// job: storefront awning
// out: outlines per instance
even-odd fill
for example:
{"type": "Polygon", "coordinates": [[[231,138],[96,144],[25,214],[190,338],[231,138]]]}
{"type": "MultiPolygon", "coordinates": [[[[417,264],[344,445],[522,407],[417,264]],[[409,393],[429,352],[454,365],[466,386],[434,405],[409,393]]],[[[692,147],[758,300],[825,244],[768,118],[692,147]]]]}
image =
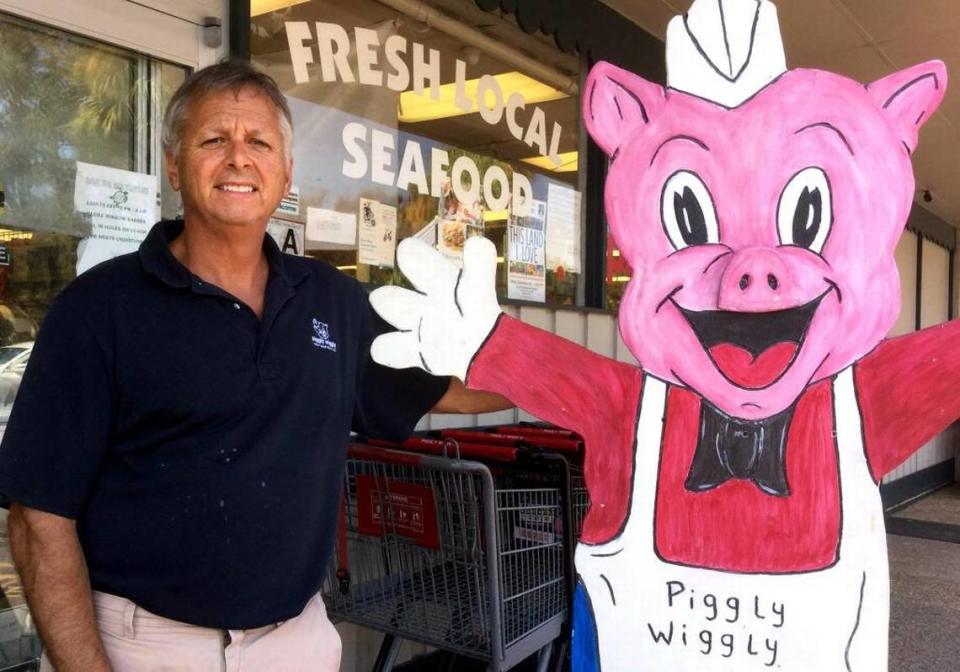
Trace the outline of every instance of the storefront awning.
{"type": "Polygon", "coordinates": [[[662,42],[598,0],[473,0],[484,11],[502,10],[515,16],[520,27],[528,33],[542,32],[553,36],[559,48],[569,53],[586,54],[592,61],[605,60],[655,81],[665,82],[664,48],[662,42]]]}

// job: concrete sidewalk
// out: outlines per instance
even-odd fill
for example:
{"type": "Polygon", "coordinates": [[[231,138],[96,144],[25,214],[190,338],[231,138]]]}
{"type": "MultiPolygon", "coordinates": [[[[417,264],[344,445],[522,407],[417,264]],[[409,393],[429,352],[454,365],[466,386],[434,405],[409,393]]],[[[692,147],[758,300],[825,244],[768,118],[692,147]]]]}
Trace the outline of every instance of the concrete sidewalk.
{"type": "Polygon", "coordinates": [[[922,538],[940,530],[955,539],[960,523],[960,484],[944,489],[894,514],[896,527],[909,534],[912,526],[919,537],[888,534],[891,580],[890,672],[955,672],[960,670],[960,544],[922,538]]]}
{"type": "Polygon", "coordinates": [[[951,543],[888,534],[891,576],[890,672],[954,672],[960,669],[960,545],[951,543]]]}

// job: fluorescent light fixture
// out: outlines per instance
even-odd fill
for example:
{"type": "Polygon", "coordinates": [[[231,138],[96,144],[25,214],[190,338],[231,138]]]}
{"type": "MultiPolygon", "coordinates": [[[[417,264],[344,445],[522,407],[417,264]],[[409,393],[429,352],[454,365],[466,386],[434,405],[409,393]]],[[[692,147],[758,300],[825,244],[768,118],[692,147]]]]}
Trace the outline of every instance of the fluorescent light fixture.
{"type": "Polygon", "coordinates": [[[501,210],[495,211],[491,210],[483,211],[483,218],[484,222],[494,222],[507,220],[510,216],[510,210],[501,210]]]}
{"type": "MultiPolygon", "coordinates": [[[[413,123],[465,115],[477,112],[477,90],[480,79],[463,81],[465,97],[473,103],[474,109],[468,112],[456,104],[455,96],[457,85],[452,83],[439,86],[439,98],[435,99],[431,97],[429,87],[421,94],[411,91],[400,93],[398,116],[400,122],[413,123]]],[[[521,73],[514,71],[493,76],[503,93],[503,100],[507,101],[512,94],[519,93],[524,99],[526,106],[567,98],[568,95],[521,73]]],[[[487,102],[492,102],[492,94],[487,96],[487,102]]]]}
{"type": "Polygon", "coordinates": [[[524,162],[542,169],[557,173],[574,172],[578,170],[578,151],[572,151],[559,154],[560,165],[556,166],[547,156],[541,156],[526,158],[521,160],[524,162]]]}
{"type": "Polygon", "coordinates": [[[302,4],[310,0],[251,0],[250,7],[250,16],[253,17],[290,7],[295,5],[302,4]]]}
{"type": "Polygon", "coordinates": [[[632,276],[628,276],[624,275],[625,276],[615,276],[612,278],[612,282],[617,283],[625,283],[630,281],[632,276]]]}
{"type": "Polygon", "coordinates": [[[342,266],[337,266],[337,269],[342,271],[349,270],[357,270],[357,265],[344,265],[342,266]]]}
{"type": "Polygon", "coordinates": [[[23,240],[33,240],[33,232],[4,228],[0,228],[0,241],[23,240]]]}

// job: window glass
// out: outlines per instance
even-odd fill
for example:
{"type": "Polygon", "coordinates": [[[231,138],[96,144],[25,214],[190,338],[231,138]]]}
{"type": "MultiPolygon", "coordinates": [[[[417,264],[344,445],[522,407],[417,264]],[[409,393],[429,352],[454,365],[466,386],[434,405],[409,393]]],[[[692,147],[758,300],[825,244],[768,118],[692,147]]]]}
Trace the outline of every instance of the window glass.
{"type": "Polygon", "coordinates": [[[161,201],[160,216],[165,219],[171,219],[182,215],[182,207],[179,192],[174,191],[166,177],[167,167],[166,159],[159,147],[159,140],[163,114],[173,94],[190,73],[183,67],[158,61],[155,65],[156,98],[155,111],[153,120],[156,127],[153,146],[156,147],[160,164],[160,187],[161,201]]]}
{"type": "Polygon", "coordinates": [[[396,242],[416,235],[459,264],[466,238],[485,235],[498,250],[497,292],[500,298],[563,304],[575,303],[580,272],[580,203],[577,154],[579,134],[578,58],[560,52],[548,37],[525,34],[509,17],[479,10],[471,0],[445,0],[431,3],[459,26],[489,38],[492,44],[476,43],[448,27],[428,26],[372,0],[315,0],[296,3],[251,3],[251,49],[253,62],[276,79],[287,96],[294,119],[294,186],[298,189],[300,212],[290,216],[305,225],[306,253],[329,262],[361,281],[377,285],[404,282],[394,265],[396,242]],[[492,43],[512,49],[512,56],[493,55],[492,43]],[[533,61],[550,73],[533,76],[533,61]]]}
{"type": "Polygon", "coordinates": [[[605,263],[605,280],[606,284],[605,299],[607,310],[617,311],[627,285],[632,276],[632,271],[628,262],[622,255],[613,238],[608,233],[605,263]]]}
{"type": "MultiPolygon", "coordinates": [[[[0,13],[0,72],[0,179],[4,202],[0,210],[0,346],[16,344],[30,345],[53,297],[77,275],[78,247],[91,233],[91,217],[75,210],[75,190],[79,163],[142,173],[152,173],[150,150],[159,134],[159,112],[187,73],[185,69],[0,13]]],[[[11,374],[0,380],[0,422],[6,421],[18,380],[11,374]]],[[[179,208],[179,198],[167,186],[162,192],[162,214],[174,215],[179,208]]]]}
{"type": "MultiPolygon", "coordinates": [[[[0,431],[8,418],[39,327],[53,298],[77,275],[78,248],[92,232],[91,214],[79,214],[74,207],[79,162],[110,170],[157,174],[162,162],[153,148],[159,146],[159,112],[187,73],[185,69],[0,13],[0,164],[0,401],[0,431]]],[[[12,563],[6,537],[0,539],[0,670],[24,669],[39,656],[40,645],[12,563]]],[[[176,213],[180,204],[175,194],[163,189],[161,213],[168,216],[176,213]]],[[[0,510],[0,529],[6,530],[6,511],[0,510]]],[[[149,200],[156,202],[156,193],[149,193],[149,200]]]]}

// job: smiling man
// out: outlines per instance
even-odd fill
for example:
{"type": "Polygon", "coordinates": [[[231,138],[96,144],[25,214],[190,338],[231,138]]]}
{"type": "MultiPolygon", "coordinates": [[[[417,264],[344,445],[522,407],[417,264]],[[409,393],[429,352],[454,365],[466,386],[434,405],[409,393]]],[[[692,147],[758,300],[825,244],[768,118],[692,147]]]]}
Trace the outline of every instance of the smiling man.
{"type": "Polygon", "coordinates": [[[467,392],[457,380],[386,369],[369,360],[369,343],[382,330],[370,310],[366,292],[356,281],[317,261],[282,255],[264,228],[291,183],[292,124],[286,102],[273,81],[242,62],[226,62],[194,73],[172,97],[165,120],[164,139],[170,183],[183,195],[184,219],[157,223],[137,253],[105,262],[82,275],[56,299],[41,330],[0,450],[0,492],[11,505],[10,535],[15,561],[46,649],[43,668],[67,671],[331,671],[339,667],[340,643],[317,594],[334,538],[347,440],[351,429],[372,436],[402,439],[427,410],[478,412],[506,407],[501,396],[467,392]]]}

